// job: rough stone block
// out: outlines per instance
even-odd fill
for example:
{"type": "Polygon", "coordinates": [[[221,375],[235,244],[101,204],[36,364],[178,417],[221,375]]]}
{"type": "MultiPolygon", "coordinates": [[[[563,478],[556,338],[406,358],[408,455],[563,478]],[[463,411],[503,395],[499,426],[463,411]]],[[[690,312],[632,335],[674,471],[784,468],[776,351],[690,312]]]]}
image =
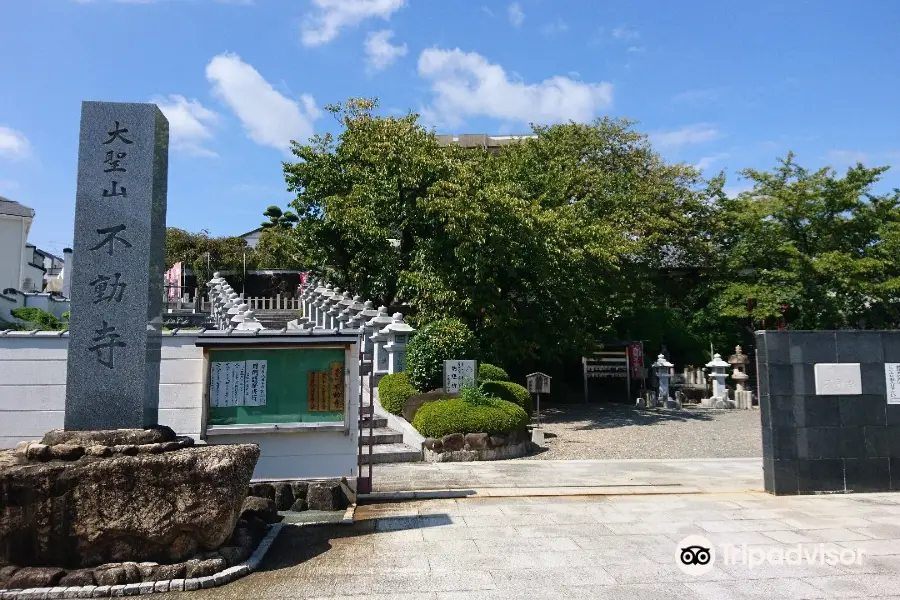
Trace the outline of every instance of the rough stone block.
{"type": "Polygon", "coordinates": [[[241,510],[241,518],[248,519],[246,518],[255,517],[260,519],[267,523],[277,522],[278,516],[274,500],[256,496],[248,496],[244,501],[241,510]]]}
{"type": "Polygon", "coordinates": [[[95,586],[92,595],[93,598],[100,598],[109,597],[111,594],[111,586],[95,586]]]}
{"type": "Polygon", "coordinates": [[[346,507],[345,499],[339,482],[318,482],[310,485],[307,496],[307,504],[310,510],[319,510],[326,511],[341,510],[346,507]]]}
{"type": "Polygon", "coordinates": [[[184,590],[185,579],[174,579],[169,582],[170,584],[169,591],[173,592],[180,591],[184,590]]]}
{"type": "Polygon", "coordinates": [[[291,484],[287,482],[279,482],[274,484],[275,492],[275,506],[277,511],[288,511],[293,504],[295,500],[291,484]]]}
{"type": "Polygon", "coordinates": [[[145,594],[152,593],[155,587],[155,582],[142,582],[139,586],[139,594],[145,594]]]}
{"type": "Polygon", "coordinates": [[[81,587],[77,595],[78,598],[92,598],[94,590],[97,588],[93,585],[87,585],[81,587]]]}
{"type": "Polygon", "coordinates": [[[250,486],[249,493],[250,496],[264,498],[275,501],[275,487],[270,483],[255,483],[250,486]]]}
{"type": "Polygon", "coordinates": [[[207,576],[198,578],[199,586],[204,589],[211,588],[216,586],[215,580],[215,576],[207,576]]]}
{"type": "Polygon", "coordinates": [[[463,434],[450,434],[443,436],[442,440],[443,451],[458,451],[463,450],[465,443],[465,438],[463,434]]]}
{"type": "Polygon", "coordinates": [[[21,589],[45,587],[49,588],[56,587],[59,582],[66,573],[63,569],[52,567],[25,567],[15,572],[6,584],[8,589],[21,589]]]}
{"type": "Polygon", "coordinates": [[[306,497],[308,492],[309,483],[307,482],[297,481],[299,482],[292,482],[291,484],[292,490],[295,500],[304,499],[304,501],[306,497]]]}
{"type": "Polygon", "coordinates": [[[129,583],[124,586],[123,595],[126,596],[134,596],[140,594],[141,583],[129,583]]]}
{"type": "Polygon", "coordinates": [[[167,592],[170,591],[170,584],[168,580],[155,582],[153,589],[155,593],[167,592]]]}
{"type": "Polygon", "coordinates": [[[199,579],[195,578],[189,578],[184,580],[184,591],[193,591],[199,589],[200,585],[199,583],[199,579]]]}
{"type": "Polygon", "coordinates": [[[120,585],[114,585],[110,586],[110,597],[121,597],[125,595],[125,589],[127,586],[125,583],[120,585]]]}

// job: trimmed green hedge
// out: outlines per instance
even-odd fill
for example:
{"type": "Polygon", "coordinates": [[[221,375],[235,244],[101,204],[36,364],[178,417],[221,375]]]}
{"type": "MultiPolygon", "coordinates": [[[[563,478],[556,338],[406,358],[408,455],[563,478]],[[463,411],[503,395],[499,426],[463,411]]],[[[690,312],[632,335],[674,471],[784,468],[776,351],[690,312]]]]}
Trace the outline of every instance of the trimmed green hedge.
{"type": "Polygon", "coordinates": [[[476,342],[473,334],[463,322],[457,319],[442,319],[423,326],[414,336],[407,346],[406,363],[406,371],[413,386],[424,392],[443,387],[443,364],[445,360],[457,359],[462,360],[474,359],[476,355],[476,342]]]}
{"type": "Polygon", "coordinates": [[[405,403],[411,396],[419,393],[417,389],[410,383],[406,373],[386,374],[380,381],[378,386],[379,394],[379,401],[384,409],[395,415],[402,416],[402,410],[405,403]]]}
{"type": "Polygon", "coordinates": [[[487,394],[513,403],[521,407],[530,418],[533,413],[533,402],[530,394],[525,387],[513,382],[505,381],[485,381],[481,383],[481,389],[487,394]]]}
{"type": "Polygon", "coordinates": [[[465,389],[462,397],[449,399],[425,404],[417,411],[412,424],[422,435],[432,438],[440,438],[445,435],[457,433],[486,433],[490,435],[504,434],[525,429],[529,420],[528,416],[522,408],[513,403],[486,395],[476,388],[468,388],[474,392],[469,394],[465,389]]]}
{"type": "Polygon", "coordinates": [[[478,371],[478,381],[509,381],[510,377],[506,371],[500,367],[487,363],[480,363],[478,371]]]}

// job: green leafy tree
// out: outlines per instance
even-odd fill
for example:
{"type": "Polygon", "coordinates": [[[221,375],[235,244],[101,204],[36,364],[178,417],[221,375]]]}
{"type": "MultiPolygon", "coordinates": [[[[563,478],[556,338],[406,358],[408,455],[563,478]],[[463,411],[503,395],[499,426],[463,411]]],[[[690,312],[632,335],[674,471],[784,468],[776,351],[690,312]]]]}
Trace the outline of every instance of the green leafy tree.
{"type": "Polygon", "coordinates": [[[291,229],[299,220],[298,216],[293,211],[282,211],[279,207],[272,205],[267,208],[263,215],[270,220],[261,222],[261,225],[264,229],[291,229]]]}
{"type": "Polygon", "coordinates": [[[888,168],[867,168],[860,164],[848,169],[842,177],[829,167],[810,172],[796,163],[791,153],[771,171],[744,170],[743,176],[753,182],[753,189],[733,199],[720,198],[722,226],[717,242],[722,251],[725,280],[718,283],[715,307],[723,317],[747,319],[758,327],[773,327],[782,319],[791,327],[806,329],[828,329],[850,327],[894,327],[900,324],[900,268],[900,190],[876,196],[871,190],[888,168]]]}

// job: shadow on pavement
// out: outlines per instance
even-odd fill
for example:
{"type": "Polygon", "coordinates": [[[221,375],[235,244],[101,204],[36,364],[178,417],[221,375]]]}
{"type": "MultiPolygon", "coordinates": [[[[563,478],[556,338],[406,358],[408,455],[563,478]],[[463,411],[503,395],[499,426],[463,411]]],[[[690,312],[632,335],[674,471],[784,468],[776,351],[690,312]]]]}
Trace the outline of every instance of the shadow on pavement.
{"type": "Polygon", "coordinates": [[[601,429],[625,426],[636,426],[653,425],[666,422],[712,421],[713,417],[707,414],[689,409],[685,409],[678,411],[640,409],[636,407],[622,404],[586,405],[569,404],[542,408],[541,413],[541,419],[543,423],[548,424],[587,421],[585,425],[574,427],[575,430],[584,430],[601,429]]]}
{"type": "Polygon", "coordinates": [[[454,523],[447,514],[434,514],[432,515],[405,517],[389,516],[368,518],[355,521],[352,525],[325,524],[321,525],[285,525],[260,566],[258,572],[270,572],[295,567],[329,551],[334,548],[333,541],[340,539],[342,547],[353,544],[354,539],[364,544],[367,537],[375,533],[389,531],[401,531],[433,527],[445,526],[454,523]]]}

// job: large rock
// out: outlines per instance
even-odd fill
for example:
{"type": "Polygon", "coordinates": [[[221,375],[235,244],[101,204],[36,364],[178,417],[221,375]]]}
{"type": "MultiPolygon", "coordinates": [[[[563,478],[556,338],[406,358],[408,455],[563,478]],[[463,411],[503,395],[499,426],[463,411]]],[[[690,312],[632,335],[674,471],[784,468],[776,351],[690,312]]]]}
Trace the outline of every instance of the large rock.
{"type": "Polygon", "coordinates": [[[87,447],[95,445],[111,446],[120,445],[138,445],[174,441],[177,437],[175,432],[169,427],[160,425],[154,428],[146,429],[122,429],[112,430],[78,431],[53,430],[46,433],[43,438],[42,443],[49,446],[64,444],[87,447]]]}
{"type": "Polygon", "coordinates": [[[274,484],[275,492],[275,506],[278,511],[288,511],[294,503],[295,499],[292,487],[289,482],[279,482],[274,484]]]}
{"type": "Polygon", "coordinates": [[[21,589],[45,587],[55,587],[66,573],[63,569],[52,567],[27,567],[16,571],[12,576],[7,583],[8,589],[21,589]]]}
{"type": "Polygon", "coordinates": [[[87,458],[74,462],[25,463],[0,468],[0,561],[25,566],[51,565],[67,568],[81,568],[123,561],[172,563],[183,560],[198,550],[214,550],[229,538],[237,521],[259,453],[258,445],[249,444],[196,447],[162,454],[146,454],[99,459],[87,458]]]}
{"type": "Polygon", "coordinates": [[[248,496],[243,502],[240,515],[242,519],[246,519],[254,517],[258,518],[267,523],[276,523],[279,519],[274,500],[255,496],[248,496]]]}
{"type": "Polygon", "coordinates": [[[340,483],[334,482],[318,482],[310,485],[308,490],[307,499],[308,509],[313,510],[326,511],[343,510],[346,506],[345,498],[340,483]]]}

